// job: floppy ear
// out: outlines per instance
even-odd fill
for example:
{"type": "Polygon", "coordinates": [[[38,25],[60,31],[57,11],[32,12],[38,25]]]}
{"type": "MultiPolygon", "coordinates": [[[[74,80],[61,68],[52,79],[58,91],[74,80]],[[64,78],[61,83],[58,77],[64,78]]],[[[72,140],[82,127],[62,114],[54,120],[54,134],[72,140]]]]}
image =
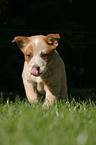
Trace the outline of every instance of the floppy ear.
{"type": "Polygon", "coordinates": [[[22,52],[25,46],[26,46],[29,41],[28,37],[24,36],[18,36],[17,38],[16,36],[12,42],[16,42],[18,46],[21,50],[22,52]]]}
{"type": "Polygon", "coordinates": [[[58,34],[50,34],[46,36],[47,43],[51,46],[52,49],[56,49],[57,45],[58,47],[58,42],[60,38],[60,35],[58,34]]]}

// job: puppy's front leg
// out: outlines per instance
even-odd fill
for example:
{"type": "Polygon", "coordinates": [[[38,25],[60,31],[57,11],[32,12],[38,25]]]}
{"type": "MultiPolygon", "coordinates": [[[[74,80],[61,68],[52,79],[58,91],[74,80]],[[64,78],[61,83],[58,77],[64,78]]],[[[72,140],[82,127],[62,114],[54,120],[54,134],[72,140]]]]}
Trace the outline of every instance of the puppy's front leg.
{"type": "Polygon", "coordinates": [[[25,89],[26,95],[28,99],[28,100],[30,103],[35,102],[35,103],[38,102],[37,95],[38,94],[34,91],[34,87],[32,83],[27,81],[26,79],[25,81],[23,77],[23,82],[25,89]]]}
{"type": "Polygon", "coordinates": [[[46,106],[48,107],[53,105],[53,104],[55,100],[55,96],[50,92],[48,88],[46,88],[46,96],[45,101],[43,107],[46,106]]]}

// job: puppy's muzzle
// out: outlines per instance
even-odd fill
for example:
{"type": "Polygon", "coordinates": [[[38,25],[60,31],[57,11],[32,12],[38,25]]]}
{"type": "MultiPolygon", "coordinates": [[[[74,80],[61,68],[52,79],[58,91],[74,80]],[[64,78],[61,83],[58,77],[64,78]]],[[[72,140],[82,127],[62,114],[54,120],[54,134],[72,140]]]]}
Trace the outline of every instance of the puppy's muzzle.
{"type": "Polygon", "coordinates": [[[38,76],[40,75],[40,67],[36,66],[33,66],[31,70],[31,75],[38,76]]]}

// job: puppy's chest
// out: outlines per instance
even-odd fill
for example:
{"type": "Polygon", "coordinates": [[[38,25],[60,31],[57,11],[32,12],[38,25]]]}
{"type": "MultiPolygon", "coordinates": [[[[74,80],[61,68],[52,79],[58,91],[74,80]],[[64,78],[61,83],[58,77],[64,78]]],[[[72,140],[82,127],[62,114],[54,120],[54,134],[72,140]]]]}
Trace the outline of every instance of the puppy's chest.
{"type": "Polygon", "coordinates": [[[34,86],[38,92],[44,92],[44,84],[41,78],[36,78],[35,83],[34,81],[34,86]]]}
{"type": "Polygon", "coordinates": [[[35,90],[37,90],[37,91],[42,93],[43,91],[44,93],[44,84],[41,78],[39,77],[37,77],[31,76],[31,81],[33,84],[35,90]]]}

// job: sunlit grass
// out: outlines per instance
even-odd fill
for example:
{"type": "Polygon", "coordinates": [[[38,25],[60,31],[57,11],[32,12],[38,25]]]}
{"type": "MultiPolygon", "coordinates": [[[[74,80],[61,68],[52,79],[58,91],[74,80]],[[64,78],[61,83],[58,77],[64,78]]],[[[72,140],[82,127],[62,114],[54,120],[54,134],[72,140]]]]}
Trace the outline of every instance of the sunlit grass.
{"type": "Polygon", "coordinates": [[[96,143],[96,108],[95,103],[85,102],[75,102],[75,100],[73,100],[69,103],[68,101],[67,103],[61,102],[56,102],[53,106],[48,109],[44,109],[42,106],[42,103],[36,104],[30,104],[26,101],[18,101],[14,103],[10,103],[0,104],[0,145],[95,145],[96,143]]]}

